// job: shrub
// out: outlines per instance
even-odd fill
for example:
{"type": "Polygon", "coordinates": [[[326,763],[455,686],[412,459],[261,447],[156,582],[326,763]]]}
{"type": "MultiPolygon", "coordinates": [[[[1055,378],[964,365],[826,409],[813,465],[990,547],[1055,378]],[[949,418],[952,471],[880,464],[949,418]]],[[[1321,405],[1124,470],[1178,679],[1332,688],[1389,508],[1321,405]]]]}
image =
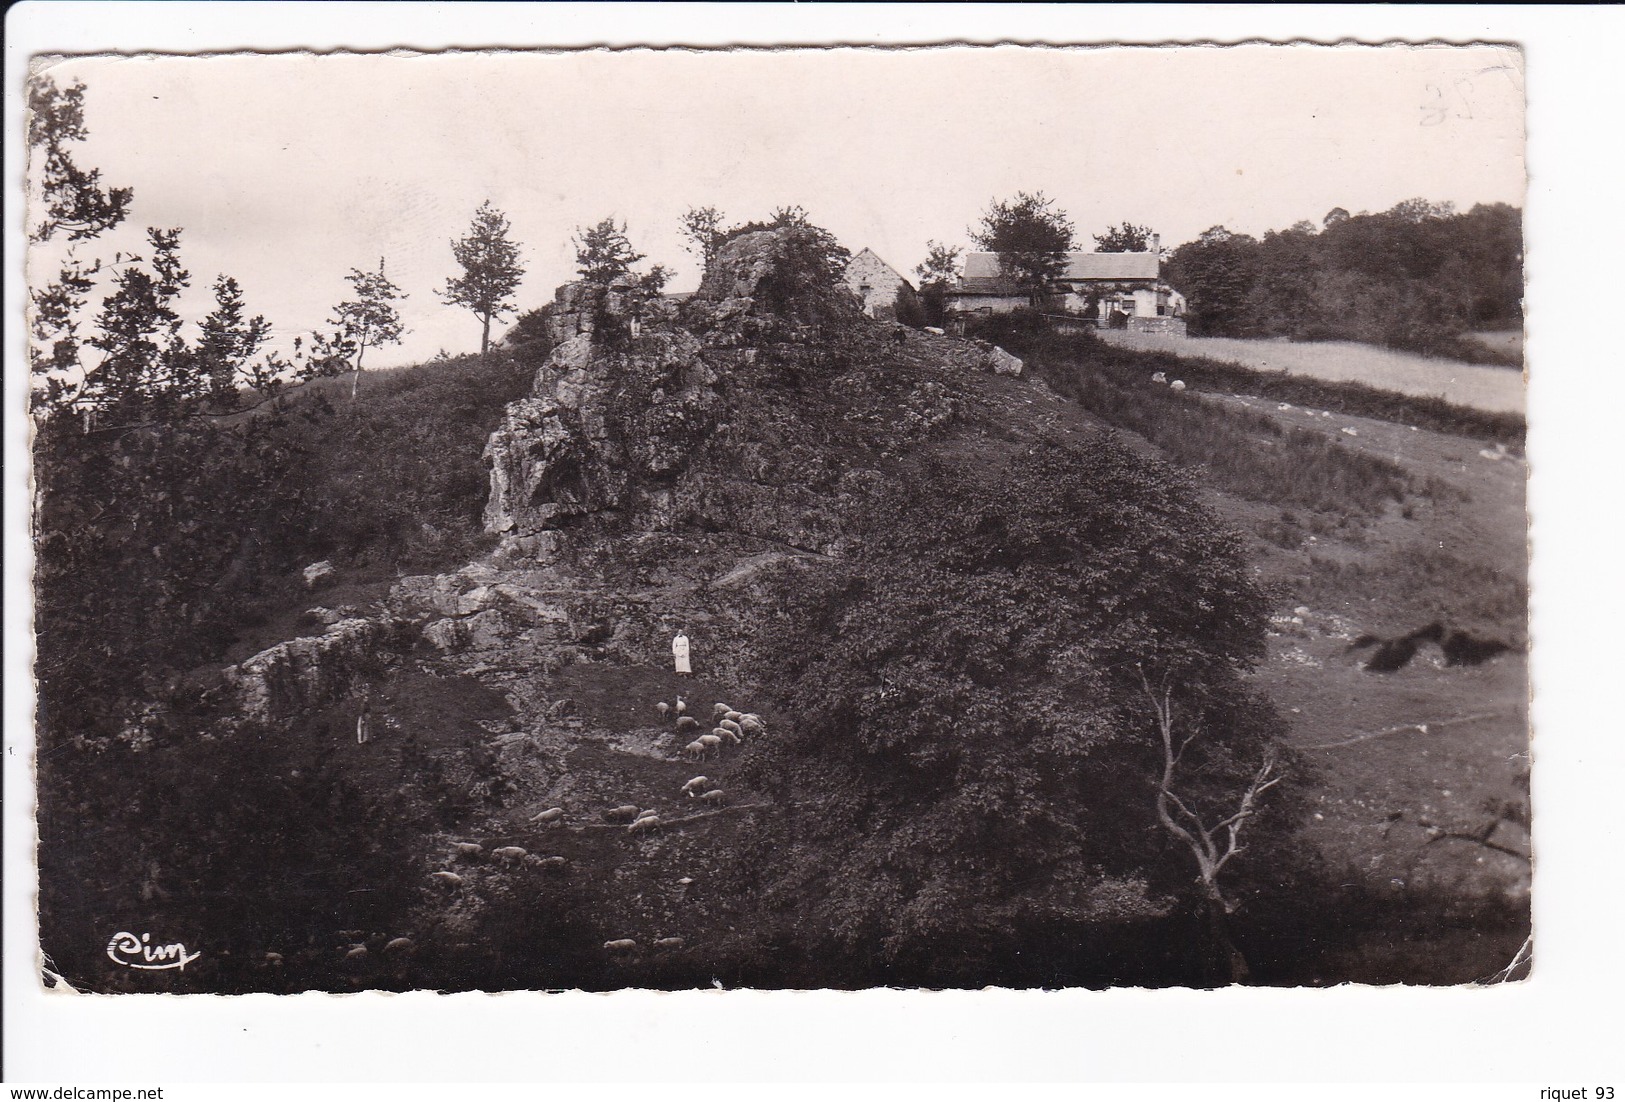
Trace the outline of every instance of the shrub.
{"type": "Polygon", "coordinates": [[[753,629],[759,678],[800,718],[794,735],[764,744],[751,781],[777,793],[782,813],[760,839],[756,890],[770,907],[793,907],[801,939],[820,960],[878,960],[903,969],[913,982],[987,982],[990,965],[1041,930],[1076,938],[1161,916],[1189,886],[1189,857],[1167,847],[1154,827],[1155,734],[1138,686],[1140,669],[1171,678],[1209,744],[1193,754],[1200,806],[1218,806],[1278,729],[1273,711],[1244,688],[1238,675],[1263,654],[1265,602],[1251,582],[1237,539],[1214,522],[1181,476],[1102,435],[1079,448],[1044,440],[997,470],[971,471],[935,464],[858,509],[849,526],[861,534],[852,552],[830,567],[782,566],[753,629]]]}

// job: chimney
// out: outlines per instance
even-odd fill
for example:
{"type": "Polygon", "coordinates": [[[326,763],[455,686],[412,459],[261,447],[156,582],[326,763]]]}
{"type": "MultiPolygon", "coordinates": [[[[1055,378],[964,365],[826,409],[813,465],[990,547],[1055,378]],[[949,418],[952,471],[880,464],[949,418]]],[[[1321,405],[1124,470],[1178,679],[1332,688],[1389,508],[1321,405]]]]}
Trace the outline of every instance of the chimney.
{"type": "Polygon", "coordinates": [[[1150,240],[1150,251],[1160,259],[1161,255],[1160,242],[1160,234],[1152,233],[1150,240]]]}

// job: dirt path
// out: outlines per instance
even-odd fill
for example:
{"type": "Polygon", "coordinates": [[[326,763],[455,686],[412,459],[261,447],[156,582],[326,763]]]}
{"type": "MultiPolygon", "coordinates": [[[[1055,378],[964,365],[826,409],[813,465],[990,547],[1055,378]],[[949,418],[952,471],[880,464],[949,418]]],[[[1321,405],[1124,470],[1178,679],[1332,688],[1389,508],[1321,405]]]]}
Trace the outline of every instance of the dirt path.
{"type": "Polygon", "coordinates": [[[1423,397],[1438,396],[1449,402],[1493,412],[1524,412],[1526,400],[1523,373],[1516,370],[1438,359],[1352,342],[1293,342],[1282,339],[1260,340],[1180,336],[1101,329],[1100,338],[1120,347],[1171,353],[1185,358],[1206,358],[1242,365],[1257,370],[1306,375],[1332,382],[1351,382],[1423,397]]]}

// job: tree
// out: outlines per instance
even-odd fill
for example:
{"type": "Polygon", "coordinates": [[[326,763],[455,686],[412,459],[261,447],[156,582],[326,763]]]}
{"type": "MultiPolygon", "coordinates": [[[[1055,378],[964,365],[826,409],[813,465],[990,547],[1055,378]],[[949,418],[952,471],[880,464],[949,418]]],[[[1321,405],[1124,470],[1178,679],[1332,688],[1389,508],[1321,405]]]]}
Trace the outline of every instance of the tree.
{"type": "Polygon", "coordinates": [[[962,251],[959,247],[943,245],[930,239],[927,244],[927,257],[914,270],[920,282],[920,297],[927,325],[941,326],[945,321],[947,294],[959,278],[960,270],[959,261],[962,251]]]}
{"type": "Polygon", "coordinates": [[[796,731],[765,746],[750,765],[780,808],[761,841],[763,903],[796,900],[805,924],[829,940],[809,952],[897,961],[911,982],[987,983],[990,967],[1027,965],[1013,956],[1059,940],[1084,957],[1093,932],[1168,915],[1172,900],[1190,896],[1189,856],[1159,838],[1156,814],[1164,763],[1145,722],[1138,665],[1187,689],[1206,736],[1202,753],[1187,754],[1177,796],[1206,818],[1247,786],[1280,724],[1271,707],[1248,689],[1242,674],[1263,655],[1267,610],[1238,539],[1209,514],[1186,479],[1103,434],[1080,445],[1044,439],[1010,459],[976,468],[929,462],[897,490],[883,490],[847,518],[852,551],[837,562],[784,564],[764,580],[772,592],[750,634],[761,663],[757,680],[795,703],[796,731]]]}
{"type": "Polygon", "coordinates": [[[980,226],[969,230],[970,237],[979,247],[998,254],[1001,271],[1027,292],[1031,304],[1038,307],[1047,296],[1052,283],[1065,271],[1067,253],[1074,248],[1074,230],[1070,219],[1040,192],[1032,194],[1020,192],[1014,199],[994,202],[984,214],[980,226]]]}
{"type": "Polygon", "coordinates": [[[49,241],[58,231],[67,230],[69,242],[93,238],[124,221],[133,195],[133,188],[101,188],[99,170],[82,170],[74,161],[67,147],[88,137],[83,118],[84,83],[78,83],[63,91],[48,77],[38,77],[29,82],[28,141],[31,157],[36,151],[44,156],[40,182],[44,216],[30,233],[34,242],[49,241]]]}
{"type": "Polygon", "coordinates": [[[718,209],[712,205],[698,208],[690,208],[681,218],[681,230],[686,240],[685,248],[699,257],[707,267],[726,237],[726,231],[723,226],[723,217],[718,209]]]}
{"type": "Polygon", "coordinates": [[[218,403],[228,402],[240,377],[252,381],[255,374],[250,363],[271,336],[271,325],[261,314],[247,318],[241,289],[235,279],[221,274],[214,285],[216,307],[202,322],[198,352],[202,377],[208,379],[208,395],[218,403]]]}
{"type": "MultiPolygon", "coordinates": [[[[63,91],[47,76],[29,81],[28,151],[30,181],[38,181],[38,204],[30,207],[42,214],[29,231],[31,244],[37,248],[64,231],[67,243],[90,240],[118,226],[126,217],[134,191],[129,188],[102,188],[99,171],[80,169],[68,148],[88,136],[83,119],[84,84],[76,84],[63,91]]],[[[30,290],[30,365],[38,383],[32,394],[33,405],[42,412],[67,410],[80,399],[84,373],[80,361],[80,316],[102,270],[101,260],[81,261],[70,246],[59,259],[57,277],[30,290]]]]}
{"type": "Polygon", "coordinates": [[[1230,937],[1226,920],[1238,907],[1224,892],[1218,880],[1225,865],[1242,853],[1241,834],[1258,813],[1261,795],[1281,781],[1276,748],[1271,743],[1263,747],[1261,764],[1235,800],[1233,813],[1228,806],[1207,815],[1196,798],[1186,799],[1176,790],[1181,762],[1203,733],[1200,726],[1177,740],[1173,693],[1166,679],[1156,691],[1141,670],[1141,687],[1155,714],[1162,754],[1162,768],[1156,791],[1156,813],[1159,826],[1188,848],[1196,863],[1215,956],[1223,960],[1230,982],[1243,982],[1251,977],[1246,959],[1230,937]]]}
{"type": "Polygon", "coordinates": [[[354,288],[354,297],[337,305],[329,324],[335,326],[346,346],[345,352],[354,349],[352,399],[356,397],[366,349],[390,343],[398,344],[406,331],[394,303],[409,297],[385,276],[385,259],[381,257],[377,273],[365,272],[352,268],[346,279],[354,288]]]}
{"type": "Polygon", "coordinates": [[[578,227],[576,235],[578,273],[591,283],[606,287],[618,276],[630,274],[633,265],[645,258],[644,254],[636,252],[626,235],[626,226],[624,222],[618,225],[613,217],[607,217],[593,227],[585,229],[578,227]]]}
{"type": "Polygon", "coordinates": [[[454,257],[464,271],[461,277],[447,279],[442,295],[447,304],[469,308],[482,322],[481,356],[488,353],[492,320],[517,309],[516,304],[507,300],[517,288],[525,270],[519,263],[519,245],[508,238],[509,220],[487,200],[477,209],[467,237],[450,243],[454,257]]]}
{"type": "Polygon", "coordinates": [[[1154,233],[1151,227],[1133,224],[1125,221],[1118,226],[1109,227],[1105,233],[1093,235],[1097,252],[1110,253],[1144,252],[1149,251],[1151,239],[1154,233]]]}
{"type": "Polygon", "coordinates": [[[1249,336],[1255,328],[1249,305],[1257,274],[1259,243],[1250,236],[1233,234],[1221,225],[1202,232],[1197,241],[1180,246],[1169,260],[1166,277],[1188,299],[1188,316],[1195,332],[1206,335],[1249,336]]]}

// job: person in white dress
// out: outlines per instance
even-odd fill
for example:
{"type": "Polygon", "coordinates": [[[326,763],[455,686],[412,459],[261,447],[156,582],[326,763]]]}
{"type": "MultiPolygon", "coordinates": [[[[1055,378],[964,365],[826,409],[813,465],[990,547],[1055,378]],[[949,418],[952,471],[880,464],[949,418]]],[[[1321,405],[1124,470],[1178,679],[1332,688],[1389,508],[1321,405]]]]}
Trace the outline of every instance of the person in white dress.
{"type": "Polygon", "coordinates": [[[674,659],[676,673],[680,675],[693,675],[690,660],[690,641],[685,631],[680,629],[672,643],[672,652],[674,659]]]}

